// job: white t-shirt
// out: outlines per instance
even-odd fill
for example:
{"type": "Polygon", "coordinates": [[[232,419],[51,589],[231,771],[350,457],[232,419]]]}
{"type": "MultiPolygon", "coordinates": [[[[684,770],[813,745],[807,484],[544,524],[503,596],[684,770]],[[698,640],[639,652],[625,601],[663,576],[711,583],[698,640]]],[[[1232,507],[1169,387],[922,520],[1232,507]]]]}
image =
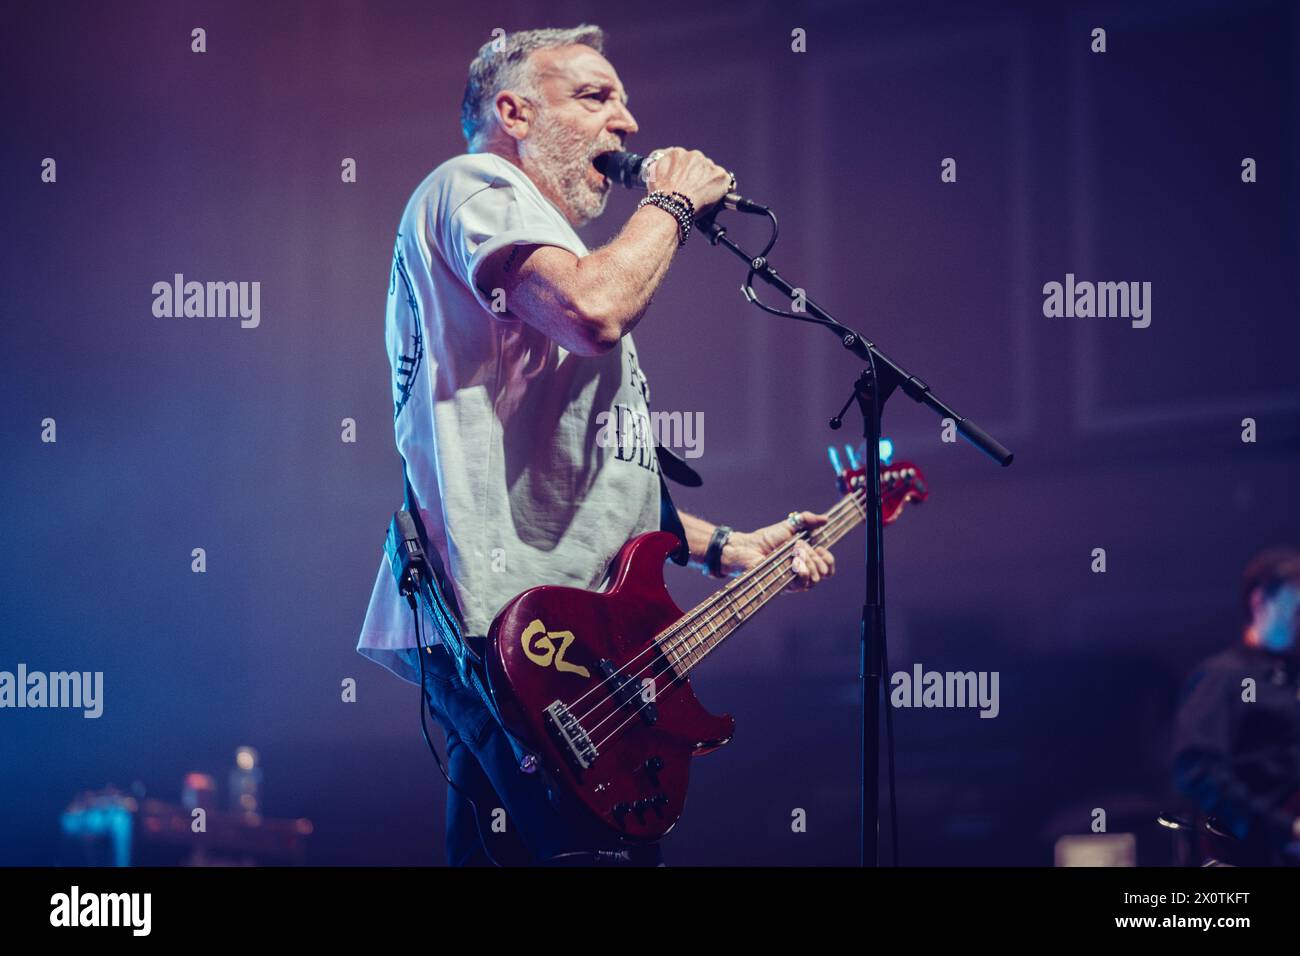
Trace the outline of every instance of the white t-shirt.
{"type": "MultiPolygon", "coordinates": [[[[494,295],[477,287],[479,269],[493,253],[510,244],[559,246],[581,257],[589,252],[561,213],[515,165],[491,153],[455,156],[434,170],[416,189],[403,214],[397,236],[387,298],[386,342],[393,373],[396,443],[406,462],[425,528],[451,577],[469,635],[485,635],[499,608],[529,587],[547,584],[591,589],[601,584],[611,559],[630,537],[660,527],[660,485],[648,414],[649,391],[630,335],[601,357],[573,355],[506,311],[493,311],[494,295]]],[[[412,611],[399,595],[383,549],[357,651],[413,681],[408,648],[416,647],[412,611]]],[[[394,469],[393,488],[401,489],[399,469],[394,469]]]]}

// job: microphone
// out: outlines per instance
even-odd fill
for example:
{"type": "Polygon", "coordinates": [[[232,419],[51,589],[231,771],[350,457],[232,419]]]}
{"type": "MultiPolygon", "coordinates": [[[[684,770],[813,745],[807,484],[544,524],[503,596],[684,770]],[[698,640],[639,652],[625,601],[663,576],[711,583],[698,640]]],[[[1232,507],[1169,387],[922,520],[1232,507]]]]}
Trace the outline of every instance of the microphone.
{"type": "MultiPolygon", "coordinates": [[[[643,155],[626,151],[616,151],[598,154],[592,161],[594,167],[613,182],[630,189],[640,189],[646,184],[648,168],[643,155]]],[[[735,193],[728,193],[721,201],[720,205],[727,209],[752,214],[767,215],[767,208],[735,193]]]]}

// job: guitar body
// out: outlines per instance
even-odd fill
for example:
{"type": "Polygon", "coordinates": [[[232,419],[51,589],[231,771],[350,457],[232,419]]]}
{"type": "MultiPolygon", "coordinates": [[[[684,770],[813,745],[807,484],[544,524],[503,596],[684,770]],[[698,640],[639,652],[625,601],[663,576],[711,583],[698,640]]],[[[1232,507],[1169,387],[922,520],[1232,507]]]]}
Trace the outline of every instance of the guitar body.
{"type": "Polygon", "coordinates": [[[667,592],[663,578],[664,561],[678,543],[673,534],[659,530],[630,539],[615,558],[610,588],[601,592],[555,586],[536,587],[519,594],[501,609],[490,628],[487,667],[494,698],[506,728],[531,748],[560,790],[573,798],[567,802],[590,822],[634,842],[653,842],[667,833],[682,815],[692,757],[723,746],[734,733],[734,718],[709,714],[698,701],[687,678],[680,677],[657,652],[654,637],[684,615],[667,592]]]}
{"type": "MultiPolygon", "coordinates": [[[[489,629],[486,669],[493,698],[505,727],[535,754],[566,811],[596,832],[634,842],[656,842],[676,824],[684,808],[691,758],[727,744],[735,730],[732,716],[711,714],[698,702],[686,673],[798,576],[790,561],[795,543],[793,536],[688,613],[676,607],[662,580],[665,559],[679,544],[674,534],[657,530],[628,540],[613,562],[609,588],[600,592],[557,586],[539,586],[521,593],[502,608],[489,629]]],[[[836,471],[843,498],[829,510],[822,526],[795,532],[811,546],[830,547],[863,520],[872,483],[854,460],[850,469],[836,471]]],[[[879,469],[880,511],[885,525],[896,520],[908,502],[923,502],[929,494],[923,476],[913,464],[902,461],[879,469]]]]}

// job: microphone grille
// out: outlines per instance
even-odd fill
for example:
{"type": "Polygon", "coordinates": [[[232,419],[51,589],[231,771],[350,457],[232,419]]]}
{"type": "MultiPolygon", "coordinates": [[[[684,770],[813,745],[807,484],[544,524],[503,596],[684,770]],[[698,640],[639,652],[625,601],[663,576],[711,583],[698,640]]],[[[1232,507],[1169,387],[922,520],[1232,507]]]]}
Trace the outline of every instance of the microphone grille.
{"type": "Polygon", "coordinates": [[[597,170],[614,182],[628,188],[636,188],[641,186],[640,174],[643,158],[640,154],[624,151],[616,151],[598,155],[593,160],[593,164],[597,170]]]}

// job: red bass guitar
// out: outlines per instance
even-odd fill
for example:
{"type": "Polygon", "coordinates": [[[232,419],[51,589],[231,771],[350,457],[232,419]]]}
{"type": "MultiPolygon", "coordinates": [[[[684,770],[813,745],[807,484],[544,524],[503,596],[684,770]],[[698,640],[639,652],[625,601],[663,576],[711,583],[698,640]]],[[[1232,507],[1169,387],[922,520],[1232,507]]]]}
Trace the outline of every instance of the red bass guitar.
{"type": "MultiPolygon", "coordinates": [[[[505,726],[531,748],[572,811],[634,843],[658,840],[673,827],[683,812],[691,758],[719,748],[733,736],[734,718],[709,714],[697,700],[689,680],[691,670],[795,579],[791,566],[794,538],[687,613],[678,608],[665,588],[662,566],[678,541],[670,532],[656,531],[628,540],[614,560],[610,587],[600,592],[546,585],[525,591],[504,606],[490,627],[487,666],[492,692],[505,726]]],[[[815,546],[831,547],[865,518],[867,486],[864,469],[847,469],[837,477],[843,498],[829,510],[828,523],[797,535],[815,546]]],[[[883,521],[893,523],[909,501],[924,501],[929,492],[917,467],[902,462],[880,468],[883,521]]]]}

